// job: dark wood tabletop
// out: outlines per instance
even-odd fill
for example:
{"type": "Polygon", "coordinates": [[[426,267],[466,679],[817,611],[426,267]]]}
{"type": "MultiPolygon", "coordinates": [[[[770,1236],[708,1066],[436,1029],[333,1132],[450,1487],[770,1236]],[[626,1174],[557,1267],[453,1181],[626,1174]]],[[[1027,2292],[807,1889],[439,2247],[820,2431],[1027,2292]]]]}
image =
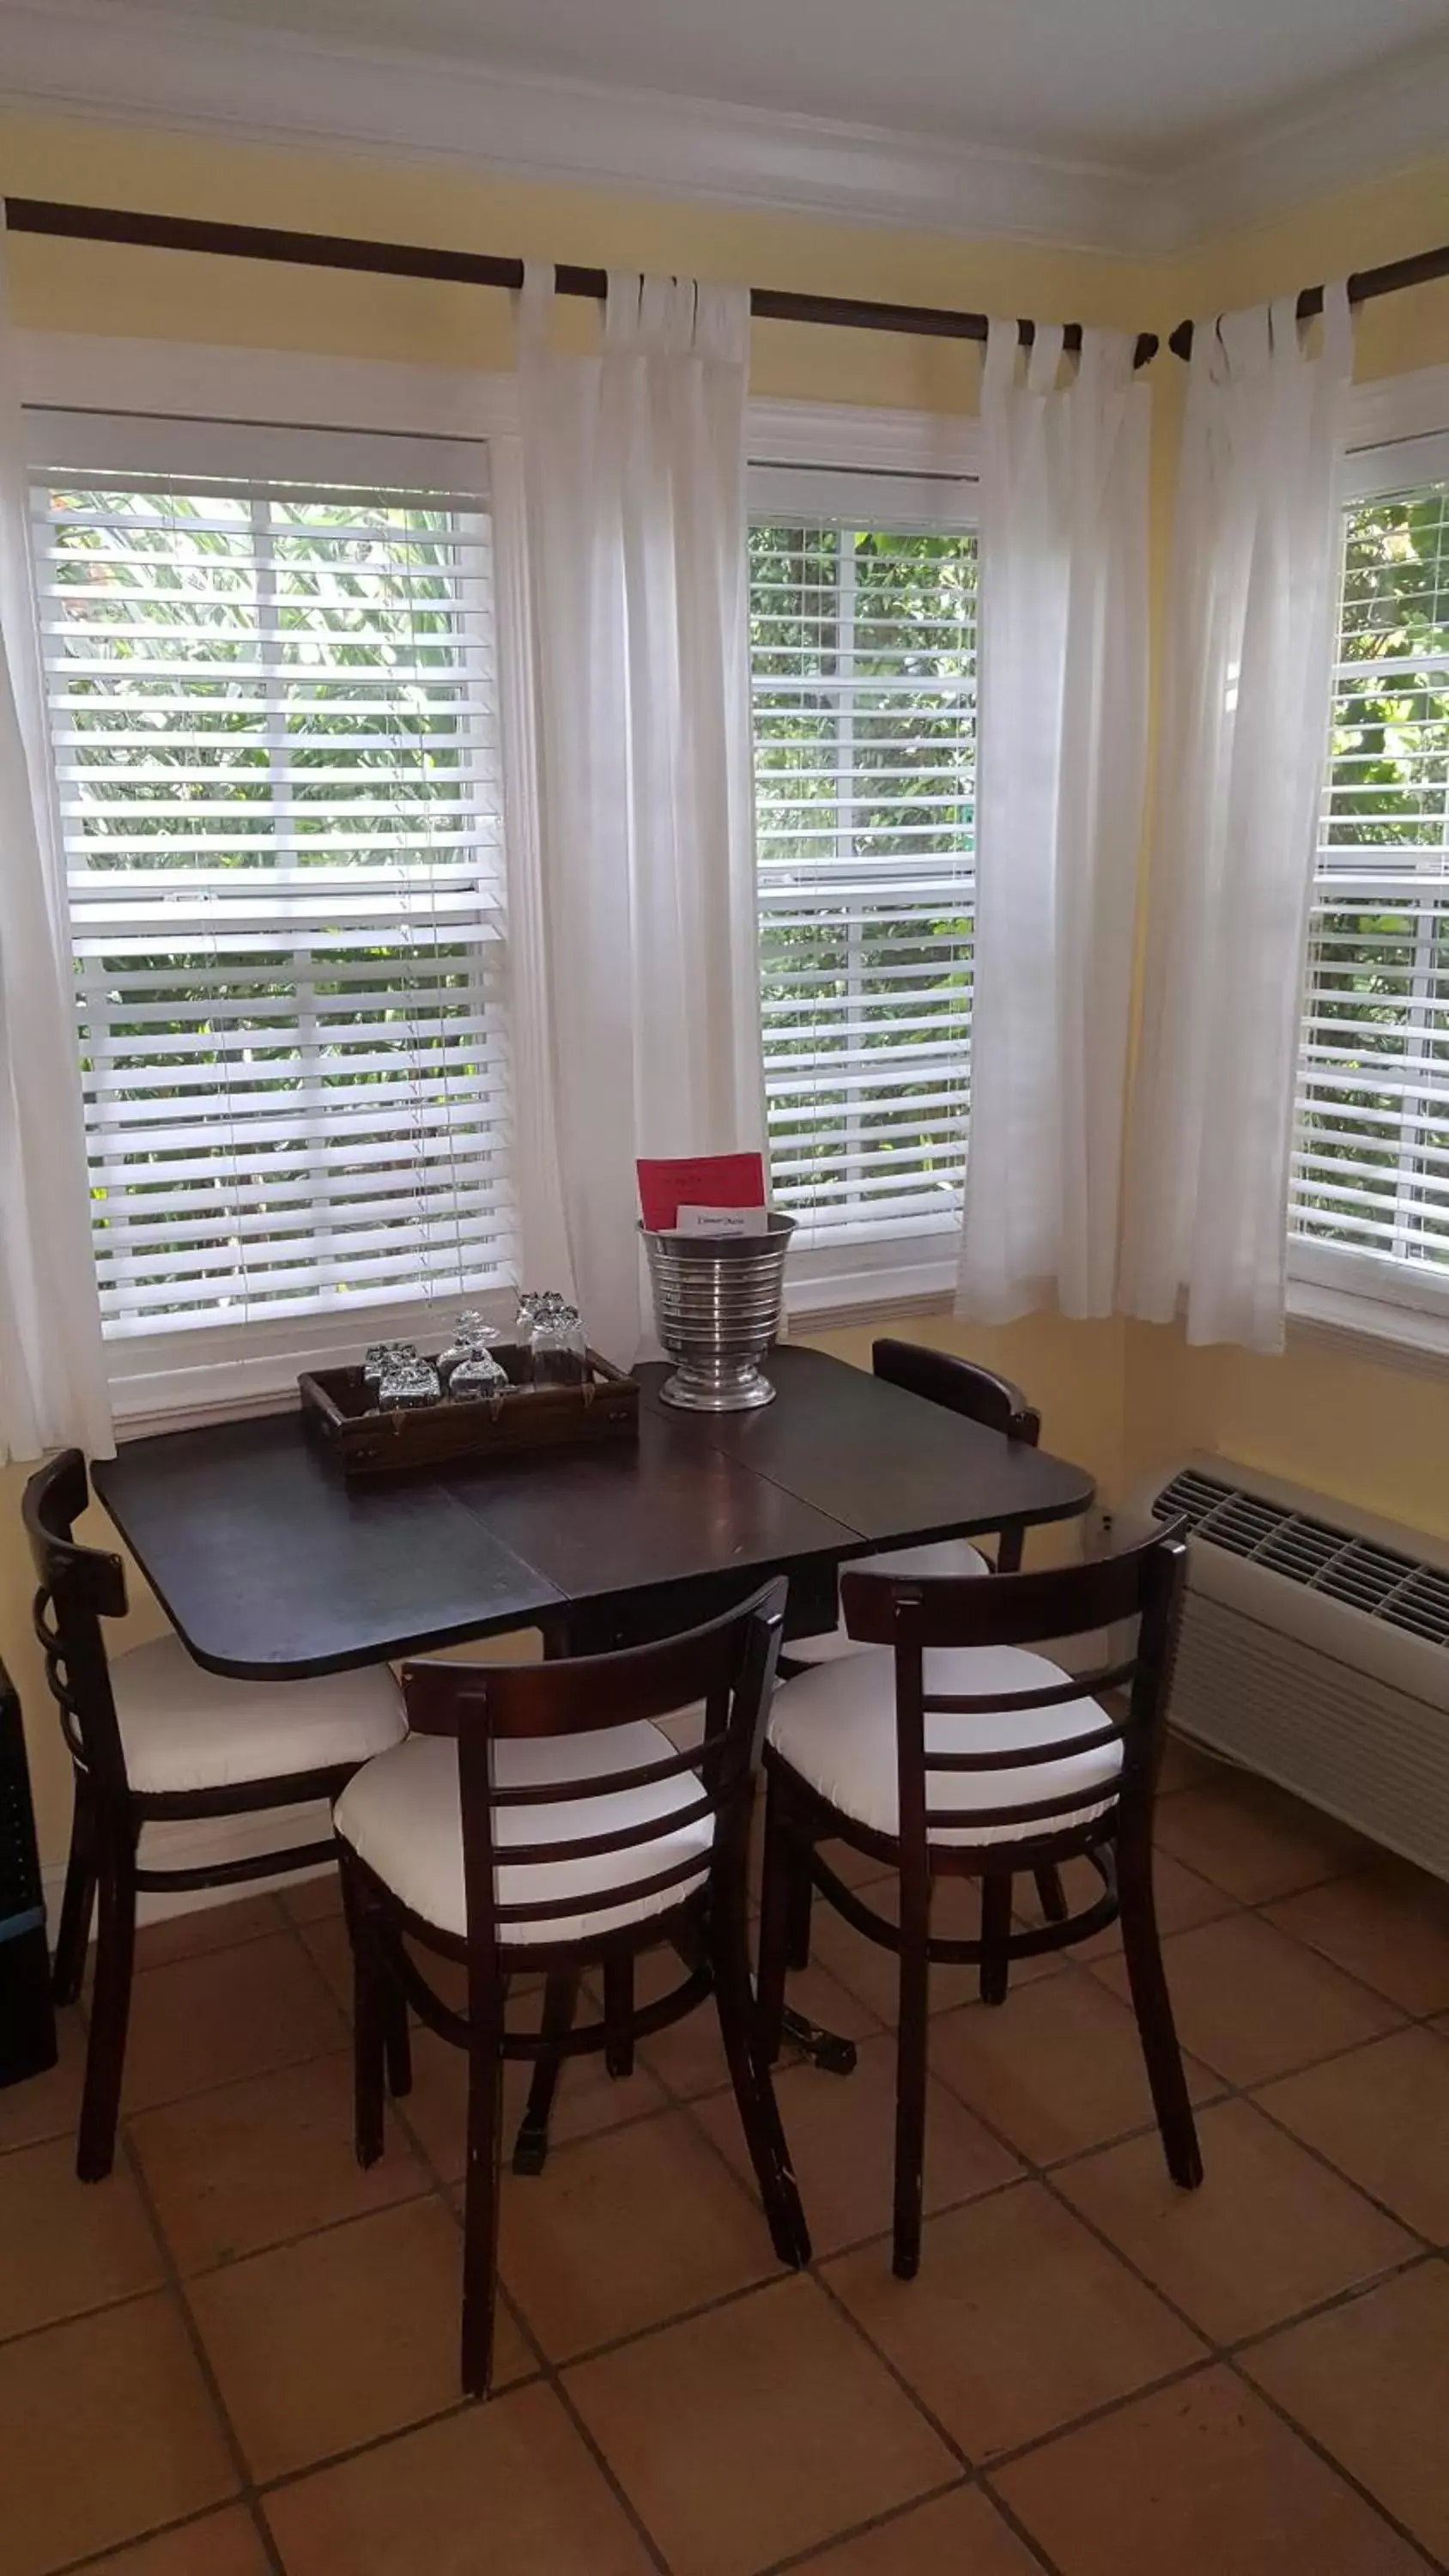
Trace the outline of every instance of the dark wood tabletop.
{"type": "Polygon", "coordinates": [[[661,1404],[662,1365],[641,1369],[640,1441],[433,1473],[414,1481],[348,1487],[293,1413],[134,1441],[93,1470],[93,1484],[183,1641],[200,1664],[233,1678],[299,1678],[533,1625],[584,1652],[712,1615],[777,1570],[790,1574],[792,1633],[833,1624],[835,1572],[841,1560],[884,1546],[1045,1523],[1085,1512],[1094,1490],[1084,1470],[993,1433],[820,1352],[784,1348],[770,1357],[778,1401],[755,1415],[689,1416],[661,1404]]]}

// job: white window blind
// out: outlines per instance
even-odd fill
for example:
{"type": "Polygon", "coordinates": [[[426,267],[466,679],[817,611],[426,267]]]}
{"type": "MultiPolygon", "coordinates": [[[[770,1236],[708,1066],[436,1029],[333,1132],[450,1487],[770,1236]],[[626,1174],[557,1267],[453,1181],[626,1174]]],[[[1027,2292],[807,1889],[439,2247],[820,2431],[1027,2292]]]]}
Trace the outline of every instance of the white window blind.
{"type": "Polygon", "coordinates": [[[802,1243],[822,1245],[926,1233],[958,1224],[969,1082],[975,767],[976,544],[971,531],[862,525],[848,516],[783,520],[772,513],[751,531],[751,611],[765,1070],[774,1199],[797,1218],[802,1243]]]}
{"type": "Polygon", "coordinates": [[[488,519],[476,496],[52,472],[36,484],[36,518],[50,714],[67,864],[98,1265],[106,1332],[118,1337],[360,1309],[501,1283],[511,1272],[503,859],[495,738],[488,519]]]}
{"type": "Polygon", "coordinates": [[[1300,1268],[1305,1247],[1334,1254],[1314,1272],[1415,1304],[1449,1295],[1449,482],[1441,481],[1355,503],[1346,514],[1340,645],[1311,925],[1290,1221],[1300,1268]]]}

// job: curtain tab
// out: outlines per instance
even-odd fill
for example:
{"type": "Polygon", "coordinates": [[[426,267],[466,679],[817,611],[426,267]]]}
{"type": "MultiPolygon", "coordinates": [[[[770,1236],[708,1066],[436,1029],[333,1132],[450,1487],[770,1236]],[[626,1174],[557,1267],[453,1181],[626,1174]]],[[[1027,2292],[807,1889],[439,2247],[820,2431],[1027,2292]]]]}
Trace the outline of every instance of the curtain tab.
{"type": "Polygon", "coordinates": [[[512,297],[516,338],[520,347],[534,351],[547,349],[556,297],[556,273],[553,263],[525,259],[522,286],[512,297]]]}
{"type": "Polygon", "coordinates": [[[604,314],[603,337],[605,349],[636,349],[641,345],[645,290],[659,282],[645,280],[639,273],[610,270],[607,274],[607,288],[604,314]]]}
{"type": "Polygon", "coordinates": [[[1323,360],[1331,376],[1346,381],[1352,379],[1354,359],[1354,317],[1348,294],[1347,279],[1340,278],[1325,284],[1323,291],[1323,360]]]}
{"type": "Polygon", "coordinates": [[[987,328],[986,353],[983,368],[981,397],[983,410],[1001,400],[1015,386],[1019,345],[1018,325],[1015,320],[989,317],[987,328]]]}
{"type": "Polygon", "coordinates": [[[1041,394],[1050,394],[1056,387],[1064,343],[1064,329],[1062,325],[1037,323],[1035,327],[1035,335],[1029,351],[1026,376],[1027,390],[1041,394]]]}

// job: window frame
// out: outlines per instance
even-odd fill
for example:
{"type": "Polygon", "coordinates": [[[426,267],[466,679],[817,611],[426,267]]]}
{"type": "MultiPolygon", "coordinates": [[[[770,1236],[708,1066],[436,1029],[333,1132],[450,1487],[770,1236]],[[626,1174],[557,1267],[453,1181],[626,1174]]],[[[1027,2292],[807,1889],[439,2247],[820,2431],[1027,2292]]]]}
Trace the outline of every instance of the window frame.
{"type": "MultiPolygon", "coordinates": [[[[514,1066],[538,1060],[538,978],[530,928],[535,908],[517,896],[519,872],[532,862],[534,811],[526,774],[527,635],[498,609],[505,591],[513,609],[523,592],[516,394],[512,378],[474,371],[27,331],[18,335],[26,464],[88,472],[135,470],[318,476],[317,437],[326,434],[338,477],[383,482],[409,459],[450,459],[453,485],[476,492],[492,520],[500,769],[508,914],[505,996],[514,1066]]],[[[434,1331],[449,1299],[412,1296],[368,1306],[353,1324],[328,1311],[107,1338],[107,1371],[117,1438],[294,1408],[299,1371],[356,1362],[372,1339],[434,1331]]],[[[525,1260],[531,1211],[519,1183],[529,1145],[529,1118],[514,1114],[514,1182],[521,1259],[525,1260]]],[[[499,1286],[473,1300],[500,1324],[512,1319],[513,1291],[499,1286]]]]}
{"type": "MultiPolygon", "coordinates": [[[[749,406],[748,518],[774,512],[839,517],[845,504],[866,523],[874,511],[891,524],[928,531],[976,530],[980,459],[979,424],[964,416],[805,403],[757,402],[749,406]]],[[[893,1316],[948,1311],[953,1301],[959,1249],[959,1223],[860,1240],[800,1247],[787,1267],[786,1310],[794,1330],[890,1320],[893,1316]]]]}
{"type": "MultiPolygon", "coordinates": [[[[1449,1276],[1441,1286],[1417,1264],[1398,1264],[1352,1247],[1316,1242],[1287,1230],[1285,1259],[1289,1328],[1294,1338],[1365,1349],[1374,1358],[1416,1369],[1449,1367],[1449,1276]]],[[[1339,481],[1343,508],[1449,478],[1449,365],[1354,387],[1350,400],[1347,456],[1339,481]]]]}

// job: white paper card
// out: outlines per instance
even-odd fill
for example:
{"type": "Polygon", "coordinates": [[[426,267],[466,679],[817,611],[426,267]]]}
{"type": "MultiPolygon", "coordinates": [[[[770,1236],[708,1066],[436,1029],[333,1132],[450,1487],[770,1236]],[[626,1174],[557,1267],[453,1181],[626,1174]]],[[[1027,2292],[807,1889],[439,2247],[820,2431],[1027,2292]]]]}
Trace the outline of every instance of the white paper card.
{"type": "Polygon", "coordinates": [[[739,1237],[765,1234],[768,1230],[768,1212],[765,1207],[713,1207],[701,1205],[681,1205],[677,1212],[676,1233],[693,1237],[739,1237]]]}

